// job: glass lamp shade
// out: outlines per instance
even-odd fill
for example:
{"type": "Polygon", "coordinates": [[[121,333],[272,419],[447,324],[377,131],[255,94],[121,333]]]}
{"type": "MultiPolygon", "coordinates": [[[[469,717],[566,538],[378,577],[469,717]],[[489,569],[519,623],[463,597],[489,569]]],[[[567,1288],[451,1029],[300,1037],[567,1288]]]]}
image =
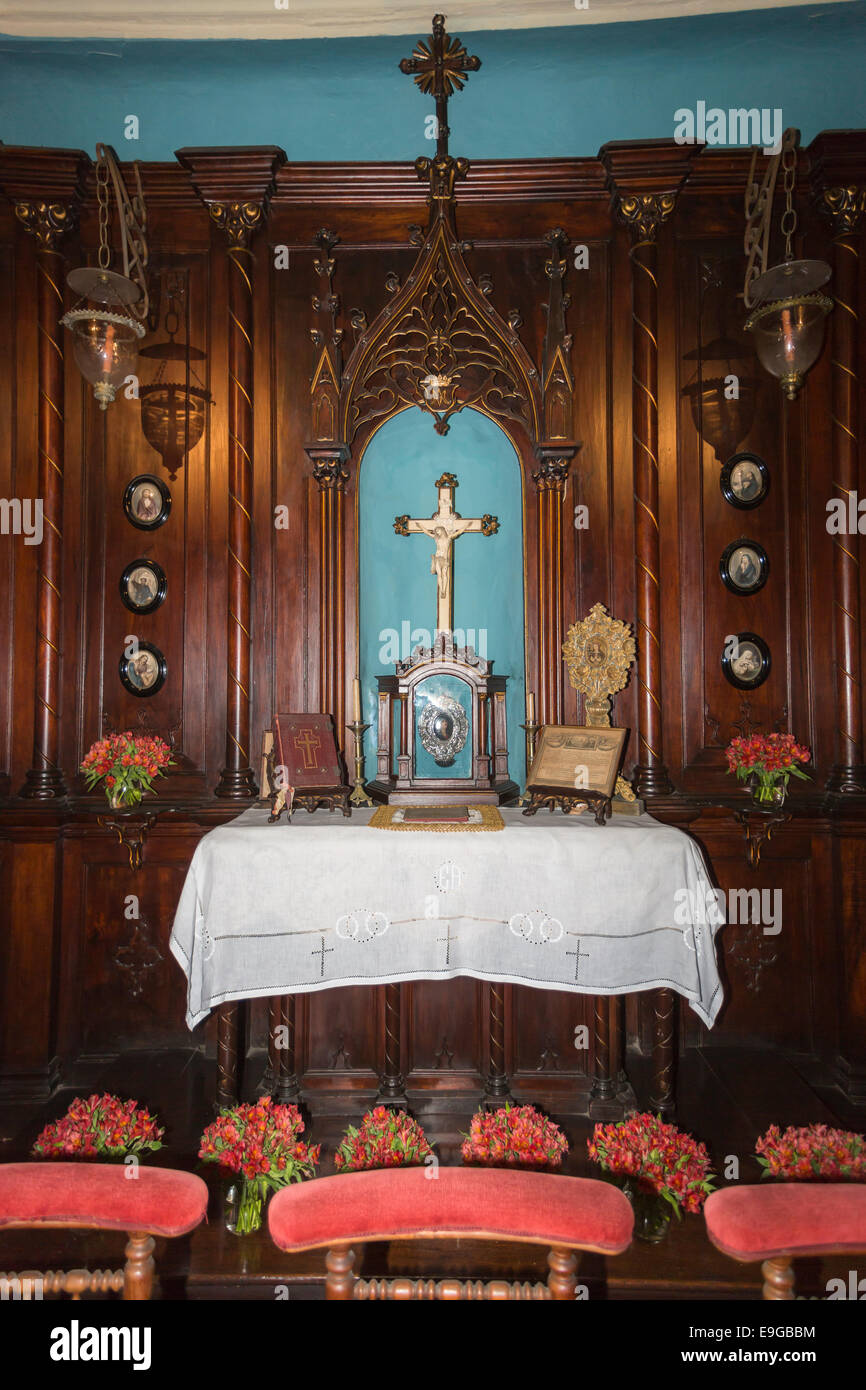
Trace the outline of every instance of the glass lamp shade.
{"type": "Polygon", "coordinates": [[[138,352],[138,342],[145,334],[145,326],[128,316],[99,309],[82,308],[70,311],[61,319],[61,323],[72,331],[74,359],[83,376],[93,387],[95,397],[103,412],[114,399],[117,389],[135,369],[138,352]]]}
{"type": "Polygon", "coordinates": [[[778,379],[788,398],[794,399],[806,374],[818,358],[823,344],[825,318],[833,306],[832,300],[819,292],[774,300],[755,309],[745,323],[746,330],[753,333],[757,354],[764,368],[778,379]]]}

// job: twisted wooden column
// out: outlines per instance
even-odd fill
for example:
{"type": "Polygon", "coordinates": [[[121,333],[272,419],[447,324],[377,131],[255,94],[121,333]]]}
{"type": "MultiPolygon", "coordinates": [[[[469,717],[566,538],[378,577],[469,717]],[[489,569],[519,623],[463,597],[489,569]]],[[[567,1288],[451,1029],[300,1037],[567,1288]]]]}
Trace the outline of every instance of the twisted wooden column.
{"type": "Polygon", "coordinates": [[[217,1089],[216,1104],[218,1109],[233,1105],[238,1098],[238,1030],[240,1005],[236,1002],[222,1003],[217,1009],[217,1089]]]}
{"type": "Polygon", "coordinates": [[[507,986],[497,981],[489,984],[489,1011],[488,1015],[489,1037],[489,1071],[481,1102],[483,1108],[487,1110],[497,1110],[512,1100],[506,1068],[505,1037],[505,993],[507,986]]]}
{"type": "Polygon", "coordinates": [[[675,193],[620,195],[617,202],[617,214],[631,229],[633,367],[632,383],[634,504],[635,513],[638,706],[638,762],[635,768],[635,790],[638,796],[664,795],[673,789],[664,763],[661,688],[658,491],[658,328],[657,232],[674,209],[675,193]]]}
{"type": "Polygon", "coordinates": [[[563,551],[562,512],[571,458],[576,450],[539,446],[537,451],[540,467],[533,475],[538,494],[538,537],[537,541],[538,591],[538,684],[539,699],[538,718],[541,724],[560,722],[562,707],[562,646],[564,634],[563,611],[563,551]]]}
{"type": "MultiPolygon", "coordinates": [[[[832,426],[834,492],[846,500],[859,494],[859,394],[858,357],[859,234],[866,209],[866,188],[851,185],[826,188],[820,195],[819,206],[833,228],[835,312],[832,317],[832,426]]],[[[863,728],[860,644],[860,584],[859,537],[857,530],[833,535],[835,677],[837,717],[836,761],[827,783],[828,790],[844,795],[866,794],[866,768],[863,757],[863,728]]]]}
{"type": "Polygon", "coordinates": [[[296,1103],[301,1093],[296,1070],[296,1027],[294,994],[271,998],[269,1009],[269,1062],[275,1100],[281,1104],[296,1103]],[[276,1037],[279,1029],[280,1037],[276,1037]]]}
{"type": "Polygon", "coordinates": [[[344,557],[344,498],[349,472],[344,464],[349,452],[344,446],[309,446],[307,452],[313,462],[313,475],[319,489],[320,515],[320,602],[319,615],[320,709],[333,715],[338,746],[343,749],[345,739],[345,580],[344,557]]]}
{"type": "Polygon", "coordinates": [[[378,1104],[394,1108],[406,1108],[407,1102],[404,1077],[402,1073],[401,1042],[402,985],[396,983],[384,986],[384,1066],[377,1097],[378,1104]]]}
{"type": "Polygon", "coordinates": [[[258,791],[250,764],[251,607],[253,444],[253,257],[248,244],[253,232],[263,223],[263,206],[255,203],[211,203],[209,212],[216,225],[226,231],[229,242],[228,349],[228,429],[229,433],[228,526],[226,762],[214,794],[225,799],[250,800],[258,791]]]}
{"type": "Polygon", "coordinates": [[[652,991],[653,1009],[653,1056],[650,1109],[657,1112],[667,1121],[672,1121],[675,1115],[676,1015],[676,998],[673,990],[664,988],[652,991]]]}
{"type": "Polygon", "coordinates": [[[38,363],[38,486],[42,507],[43,536],[38,549],[38,571],[36,605],[36,654],[33,755],[20,796],[31,799],[50,800],[65,797],[67,790],[59,761],[59,732],[62,668],[62,579],[64,467],[64,354],[60,318],[63,313],[63,259],[56,244],[75,222],[75,208],[65,204],[21,201],[15,205],[16,217],[37,238],[38,363]]]}

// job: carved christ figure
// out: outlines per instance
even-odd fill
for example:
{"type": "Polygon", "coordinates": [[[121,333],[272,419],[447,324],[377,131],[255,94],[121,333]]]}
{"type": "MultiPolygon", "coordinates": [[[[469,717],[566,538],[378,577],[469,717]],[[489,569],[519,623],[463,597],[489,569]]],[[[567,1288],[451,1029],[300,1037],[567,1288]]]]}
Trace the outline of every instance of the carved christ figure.
{"type": "Polygon", "coordinates": [[[400,536],[419,532],[428,536],[436,543],[431,562],[431,572],[437,579],[437,631],[451,632],[453,621],[453,541],[466,533],[480,533],[486,536],[495,534],[499,527],[498,519],[486,513],[482,518],[464,519],[453,508],[453,493],[458,481],[456,476],[445,473],[436,482],[439,499],[437,511],[428,519],[414,519],[404,515],[395,518],[394,529],[400,536]]]}

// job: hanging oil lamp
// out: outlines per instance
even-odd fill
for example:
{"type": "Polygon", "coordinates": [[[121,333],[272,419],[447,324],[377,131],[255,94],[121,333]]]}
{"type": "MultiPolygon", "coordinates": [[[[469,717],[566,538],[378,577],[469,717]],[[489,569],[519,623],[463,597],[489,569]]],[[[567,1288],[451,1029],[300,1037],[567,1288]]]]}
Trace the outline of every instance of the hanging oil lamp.
{"type": "Polygon", "coordinates": [[[754,151],[746,195],[746,251],[748,257],[743,301],[751,312],[744,325],[753,334],[757,354],[764,368],[778,379],[788,399],[794,399],[806,375],[819,356],[823,342],[825,319],[834,302],[820,291],[833,272],[825,261],[793,258],[793,237],[798,221],[793,204],[799,132],[791,128],[785,132],[779,153],[772,157],[760,189],[753,180],[758,151],[754,151]],[[780,223],[785,239],[785,254],[783,262],[767,270],[767,254],[771,224],[773,199],[780,163],[783,170],[786,208],[780,223]]]}
{"type": "Polygon", "coordinates": [[[139,172],[136,164],[137,195],[130,200],[113,149],[97,143],[96,179],[99,210],[99,239],[98,266],[82,266],[69,272],[67,283],[80,298],[80,302],[59,321],[72,332],[74,361],[91,387],[102,411],[115,399],[116,391],[134,371],[148,309],[146,270],[148,253],[145,237],[146,216],[139,172]],[[111,196],[109,186],[113,189],[121,234],[123,274],[112,271],[109,233],[111,196]]]}

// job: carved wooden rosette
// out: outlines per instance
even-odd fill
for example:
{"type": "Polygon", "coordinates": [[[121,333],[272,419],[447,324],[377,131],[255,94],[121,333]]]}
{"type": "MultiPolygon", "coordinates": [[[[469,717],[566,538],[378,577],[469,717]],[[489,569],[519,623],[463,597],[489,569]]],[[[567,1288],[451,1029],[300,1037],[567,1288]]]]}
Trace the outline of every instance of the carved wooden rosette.
{"type": "MultiPolygon", "coordinates": [[[[831,223],[833,234],[833,288],[836,310],[832,317],[832,439],[834,492],[848,501],[851,494],[859,494],[858,321],[860,235],[866,216],[866,186],[850,184],[823,188],[818,199],[819,208],[831,223]]],[[[866,767],[864,763],[860,645],[860,618],[859,535],[838,533],[833,536],[835,674],[837,717],[836,761],[827,783],[828,790],[843,795],[866,795],[866,767]]]]}
{"type": "Polygon", "coordinates": [[[227,799],[253,799],[257,790],[250,762],[251,601],[253,452],[253,258],[248,242],[265,218],[262,204],[234,202],[210,204],[210,215],[216,225],[226,232],[229,244],[228,343],[228,430],[229,434],[228,485],[228,554],[226,760],[215,794],[227,799]]]}
{"type": "Polygon", "coordinates": [[[539,716],[540,724],[561,722],[563,692],[560,653],[562,648],[564,627],[563,606],[563,506],[571,459],[576,451],[575,447],[556,447],[541,445],[536,450],[540,468],[533,474],[538,496],[537,549],[537,578],[538,608],[537,631],[539,680],[538,684],[539,716]]]}
{"type": "Polygon", "coordinates": [[[62,578],[64,470],[64,354],[63,331],[59,323],[64,307],[64,261],[57,244],[77,224],[78,198],[68,202],[18,200],[15,205],[16,218],[35,236],[37,243],[38,382],[38,487],[43,509],[43,539],[38,551],[33,755],[20,796],[30,799],[49,800],[65,797],[67,790],[59,761],[59,750],[62,660],[62,578]]]}
{"type": "Polygon", "coordinates": [[[617,214],[631,229],[632,301],[633,338],[632,401],[636,562],[636,603],[638,638],[638,741],[639,761],[635,768],[636,795],[664,795],[672,790],[663,755],[663,730],[661,696],[660,608],[659,576],[660,556],[658,512],[658,320],[657,232],[675,208],[675,193],[617,194],[617,214]]]}

